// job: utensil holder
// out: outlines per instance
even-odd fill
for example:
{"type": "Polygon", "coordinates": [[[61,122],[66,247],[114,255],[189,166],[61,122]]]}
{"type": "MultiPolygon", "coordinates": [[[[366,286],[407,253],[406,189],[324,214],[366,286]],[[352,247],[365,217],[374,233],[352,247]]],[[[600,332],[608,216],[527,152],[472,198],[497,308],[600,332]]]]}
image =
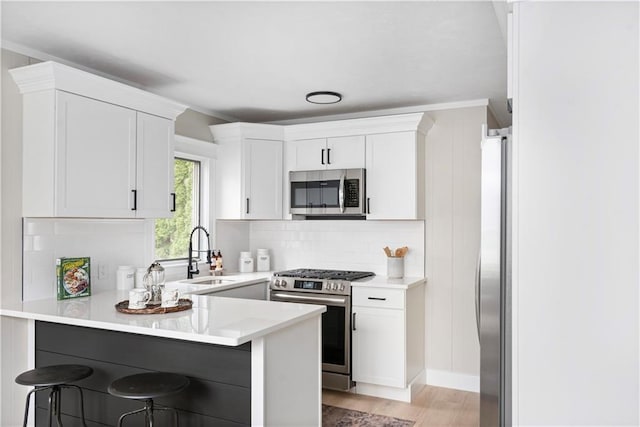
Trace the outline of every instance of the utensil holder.
{"type": "Polygon", "coordinates": [[[404,257],[387,257],[387,277],[391,279],[398,279],[403,278],[404,274],[404,257]]]}

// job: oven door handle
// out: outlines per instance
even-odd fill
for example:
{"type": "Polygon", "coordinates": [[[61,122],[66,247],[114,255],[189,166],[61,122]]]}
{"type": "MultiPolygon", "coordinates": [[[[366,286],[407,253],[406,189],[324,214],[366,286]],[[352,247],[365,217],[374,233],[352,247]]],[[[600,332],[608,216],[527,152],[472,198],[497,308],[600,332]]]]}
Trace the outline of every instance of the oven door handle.
{"type": "Polygon", "coordinates": [[[345,177],[345,173],[343,173],[340,178],[339,189],[339,200],[340,210],[343,214],[345,211],[345,194],[344,187],[345,177]]]}
{"type": "Polygon", "coordinates": [[[271,298],[280,298],[290,300],[303,301],[321,303],[329,303],[345,305],[347,304],[347,297],[317,297],[313,296],[313,297],[303,295],[299,295],[280,293],[276,292],[271,294],[271,298]]]}

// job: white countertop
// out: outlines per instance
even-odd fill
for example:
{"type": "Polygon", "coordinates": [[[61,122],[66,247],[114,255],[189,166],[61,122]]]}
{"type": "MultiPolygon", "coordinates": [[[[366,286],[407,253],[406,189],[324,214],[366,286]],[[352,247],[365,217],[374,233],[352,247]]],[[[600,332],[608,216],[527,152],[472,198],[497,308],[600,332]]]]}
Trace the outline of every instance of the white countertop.
{"type": "MultiPolygon", "coordinates": [[[[272,272],[255,272],[218,276],[198,276],[191,280],[180,280],[166,283],[166,288],[178,288],[182,295],[190,294],[193,301],[192,309],[175,313],[150,315],[118,313],[115,309],[115,304],[128,298],[128,291],[110,291],[70,300],[58,301],[54,298],[35,301],[4,304],[0,309],[0,315],[58,323],[208,343],[234,346],[242,344],[325,312],[327,307],[311,304],[300,304],[198,295],[271,280],[272,272]],[[220,279],[221,283],[203,283],[212,279],[220,279]]],[[[376,276],[351,283],[352,287],[376,287],[396,289],[408,289],[425,283],[427,279],[418,277],[407,277],[400,279],[390,279],[385,276],[376,276]]]]}
{"type": "Polygon", "coordinates": [[[214,344],[236,346],[321,314],[327,310],[325,306],[309,304],[301,304],[197,295],[192,295],[193,307],[188,310],[174,313],[149,315],[141,314],[126,314],[117,312],[114,306],[119,302],[128,299],[128,291],[112,291],[69,300],[47,299],[3,305],[0,309],[0,315],[109,330],[214,344]]]}
{"type": "Polygon", "coordinates": [[[351,282],[351,287],[375,287],[397,289],[402,289],[404,290],[426,283],[426,278],[422,277],[406,277],[398,279],[392,279],[385,276],[375,276],[373,277],[351,282]]]}

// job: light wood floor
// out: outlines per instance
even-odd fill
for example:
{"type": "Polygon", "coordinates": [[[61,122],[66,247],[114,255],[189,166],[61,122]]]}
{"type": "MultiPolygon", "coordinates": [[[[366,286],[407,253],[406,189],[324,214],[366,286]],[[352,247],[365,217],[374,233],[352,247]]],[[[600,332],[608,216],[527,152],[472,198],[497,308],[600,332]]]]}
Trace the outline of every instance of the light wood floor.
{"type": "Polygon", "coordinates": [[[430,386],[424,386],[411,404],[402,402],[324,389],[322,399],[324,404],[415,421],[415,427],[467,427],[479,425],[479,394],[475,393],[430,386]]]}

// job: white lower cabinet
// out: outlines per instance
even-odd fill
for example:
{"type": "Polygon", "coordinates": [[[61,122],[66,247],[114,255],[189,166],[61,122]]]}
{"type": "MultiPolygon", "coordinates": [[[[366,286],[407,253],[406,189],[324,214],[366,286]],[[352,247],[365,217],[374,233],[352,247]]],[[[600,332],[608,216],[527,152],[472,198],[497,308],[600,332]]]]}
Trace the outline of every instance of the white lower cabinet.
{"type": "Polygon", "coordinates": [[[390,309],[374,308],[363,306],[353,306],[354,319],[353,340],[353,381],[398,387],[405,387],[404,374],[405,369],[404,357],[405,353],[404,310],[400,309],[390,309]]]}
{"type": "Polygon", "coordinates": [[[406,401],[411,401],[414,390],[413,386],[424,371],[424,284],[419,284],[407,289],[382,288],[378,286],[352,288],[352,378],[356,383],[356,393],[406,401]]]}

